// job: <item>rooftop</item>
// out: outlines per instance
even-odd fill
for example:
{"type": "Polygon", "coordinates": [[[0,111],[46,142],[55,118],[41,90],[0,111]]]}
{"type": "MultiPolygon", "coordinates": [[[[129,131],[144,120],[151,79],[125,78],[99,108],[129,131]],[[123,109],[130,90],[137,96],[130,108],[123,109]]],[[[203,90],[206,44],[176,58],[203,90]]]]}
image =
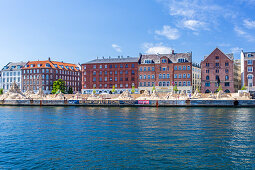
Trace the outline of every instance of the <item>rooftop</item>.
{"type": "Polygon", "coordinates": [[[138,58],[136,57],[128,57],[124,58],[126,57],[120,57],[120,56],[117,58],[100,58],[100,59],[98,58],[85,63],[83,64],[87,64],[100,63],[119,63],[134,62],[138,62],[138,58]]]}
{"type": "Polygon", "coordinates": [[[25,62],[10,62],[5,66],[3,67],[2,71],[17,71],[21,70],[22,66],[23,68],[26,63],[27,62],[25,62]]]}

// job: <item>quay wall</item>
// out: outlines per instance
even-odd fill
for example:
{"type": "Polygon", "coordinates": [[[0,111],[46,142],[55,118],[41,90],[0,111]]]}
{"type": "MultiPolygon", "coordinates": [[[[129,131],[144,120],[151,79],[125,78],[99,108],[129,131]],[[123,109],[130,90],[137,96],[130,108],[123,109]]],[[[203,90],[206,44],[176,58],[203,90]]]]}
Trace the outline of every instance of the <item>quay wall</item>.
{"type": "Polygon", "coordinates": [[[146,106],[151,107],[197,107],[201,106],[208,107],[218,106],[227,107],[255,107],[255,100],[0,100],[0,106],[107,106],[105,107],[114,106],[129,106],[142,107],[146,106]]]}

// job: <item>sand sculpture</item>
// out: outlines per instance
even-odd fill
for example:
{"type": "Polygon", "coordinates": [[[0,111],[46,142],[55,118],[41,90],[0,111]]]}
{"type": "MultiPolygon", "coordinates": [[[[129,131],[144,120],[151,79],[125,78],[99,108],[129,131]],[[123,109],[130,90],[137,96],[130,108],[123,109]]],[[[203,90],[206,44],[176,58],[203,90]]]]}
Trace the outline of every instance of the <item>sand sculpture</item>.
{"type": "Polygon", "coordinates": [[[169,92],[169,94],[168,92],[164,98],[166,100],[176,99],[174,96],[173,92],[169,92]]]}
{"type": "Polygon", "coordinates": [[[135,100],[149,100],[150,99],[150,95],[148,90],[145,90],[143,94],[140,94],[142,95],[135,100]]]}
{"type": "Polygon", "coordinates": [[[201,94],[199,92],[197,88],[191,98],[194,99],[202,98],[201,94]]]}
{"type": "Polygon", "coordinates": [[[160,98],[157,92],[155,91],[157,90],[153,90],[153,91],[150,97],[149,96],[150,100],[160,100],[160,98]]]}
{"type": "Polygon", "coordinates": [[[121,94],[118,96],[119,97],[115,99],[117,100],[133,100],[133,97],[130,95],[128,90],[125,91],[121,94]]]}
{"type": "Polygon", "coordinates": [[[8,92],[4,94],[0,97],[1,100],[14,100],[27,99],[27,97],[23,94],[19,88],[19,87],[16,83],[15,81],[14,81],[10,88],[8,92]]]}

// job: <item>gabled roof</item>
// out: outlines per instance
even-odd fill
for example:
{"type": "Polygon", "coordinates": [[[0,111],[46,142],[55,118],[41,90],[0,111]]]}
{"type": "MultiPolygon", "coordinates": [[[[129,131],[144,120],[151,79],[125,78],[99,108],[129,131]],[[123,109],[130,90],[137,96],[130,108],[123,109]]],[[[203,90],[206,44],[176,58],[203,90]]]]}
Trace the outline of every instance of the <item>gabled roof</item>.
{"type": "Polygon", "coordinates": [[[128,57],[126,58],[121,57],[117,58],[109,58],[95,59],[85,63],[83,64],[89,64],[104,63],[119,63],[134,62],[138,62],[138,58],[136,57],[128,57]]]}
{"type": "Polygon", "coordinates": [[[210,56],[211,54],[212,56],[212,53],[216,52],[214,51],[219,51],[220,52],[224,55],[231,60],[234,60],[234,56],[233,53],[227,54],[226,54],[220,50],[220,49],[216,47],[209,55],[204,57],[204,60],[206,60],[206,58],[210,56]]]}

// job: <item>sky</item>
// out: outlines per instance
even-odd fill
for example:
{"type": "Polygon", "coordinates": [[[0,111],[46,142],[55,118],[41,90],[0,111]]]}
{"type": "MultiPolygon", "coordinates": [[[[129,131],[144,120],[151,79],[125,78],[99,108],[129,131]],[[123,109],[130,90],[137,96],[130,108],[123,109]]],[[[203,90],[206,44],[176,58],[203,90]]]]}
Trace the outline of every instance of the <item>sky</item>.
{"type": "Polygon", "coordinates": [[[73,63],[84,63],[95,58],[124,56],[138,57],[140,53],[144,54],[157,53],[169,53],[174,49],[176,53],[188,52],[192,52],[194,62],[200,63],[204,56],[209,54],[217,47],[226,53],[234,53],[236,59],[240,58],[240,51],[255,51],[255,0],[71,0],[0,0],[0,66],[3,66],[10,62],[40,60],[47,60],[50,56],[51,60],[73,63]]]}

